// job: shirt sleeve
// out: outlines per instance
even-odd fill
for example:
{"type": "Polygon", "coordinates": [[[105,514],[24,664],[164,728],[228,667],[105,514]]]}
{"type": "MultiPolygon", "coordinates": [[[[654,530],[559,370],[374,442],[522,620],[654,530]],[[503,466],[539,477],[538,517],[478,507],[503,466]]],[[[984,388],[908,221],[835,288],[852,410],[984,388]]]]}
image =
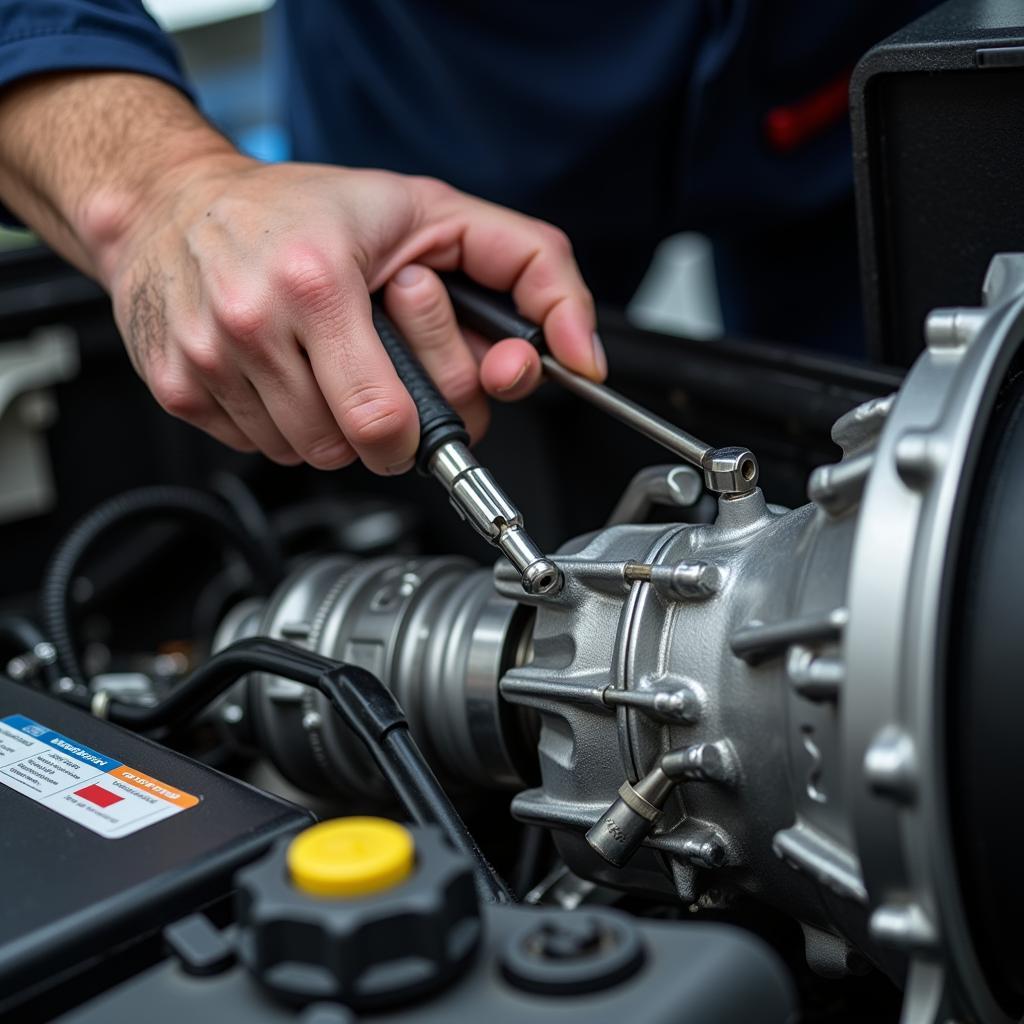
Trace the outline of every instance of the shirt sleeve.
{"type": "MultiPolygon", "coordinates": [[[[194,96],[182,72],[173,44],[143,7],[141,0],[0,0],[0,90],[20,79],[37,74],[76,70],[116,70],[150,75],[171,84],[194,100],[194,96]]],[[[0,224],[15,227],[22,225],[0,201],[0,224]]]]}
{"type": "Polygon", "coordinates": [[[177,87],[192,99],[192,93],[182,72],[172,43],[145,10],[140,0],[0,0],[0,88],[25,77],[41,73],[75,70],[117,70],[151,75],[177,87]]]}

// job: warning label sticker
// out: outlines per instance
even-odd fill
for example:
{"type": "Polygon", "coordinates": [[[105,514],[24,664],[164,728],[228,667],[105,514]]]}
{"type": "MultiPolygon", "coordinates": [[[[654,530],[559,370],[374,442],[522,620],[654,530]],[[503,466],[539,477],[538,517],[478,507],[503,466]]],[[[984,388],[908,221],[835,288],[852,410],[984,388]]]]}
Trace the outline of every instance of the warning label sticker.
{"type": "Polygon", "coordinates": [[[104,755],[22,715],[10,715],[0,719],[0,784],[9,787],[106,838],[121,838],[196,805],[199,798],[104,755]]]}

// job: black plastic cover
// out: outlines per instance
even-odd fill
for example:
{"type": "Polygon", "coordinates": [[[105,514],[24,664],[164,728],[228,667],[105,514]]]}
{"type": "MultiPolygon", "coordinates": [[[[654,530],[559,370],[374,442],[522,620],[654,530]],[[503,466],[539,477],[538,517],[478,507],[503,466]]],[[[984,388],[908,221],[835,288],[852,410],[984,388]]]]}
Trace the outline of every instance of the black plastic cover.
{"type": "Polygon", "coordinates": [[[226,894],[233,871],[262,852],[276,839],[311,822],[309,813],[116,726],[97,719],[73,707],[0,677],[0,718],[20,714],[139,771],[201,798],[198,804],[121,838],[106,838],[5,785],[0,785],[0,819],[3,823],[0,863],[3,873],[3,912],[0,916],[0,1013],[18,1003],[29,990],[50,985],[82,964],[102,959],[117,947],[154,932],[210,900],[226,894]]]}
{"type": "Polygon", "coordinates": [[[856,68],[851,83],[851,109],[865,323],[870,356],[890,365],[909,366],[923,347],[923,324],[928,311],[939,306],[975,306],[989,261],[996,252],[1020,250],[1024,236],[1024,44],[1024,5],[1017,0],[950,0],[870,50],[856,68]]]}
{"type": "MultiPolygon", "coordinates": [[[[548,929],[560,919],[572,928],[579,912],[486,904],[481,907],[484,925],[481,949],[467,970],[439,992],[396,1007],[382,1009],[358,1018],[379,1024],[522,1024],[526,1022],[660,1024],[792,1024],[797,1020],[796,993],[781,960],[764,943],[740,929],[709,922],[667,922],[629,918],[617,910],[591,908],[584,913],[589,917],[618,922],[621,929],[635,934],[644,952],[643,965],[634,971],[618,971],[607,986],[596,990],[570,986],[540,992],[523,987],[500,969],[510,945],[521,941],[525,930],[548,929]]],[[[274,998],[240,965],[207,979],[188,974],[173,962],[153,967],[69,1014],[65,1024],[110,1024],[122,1021],[143,1021],[147,1024],[180,1024],[184,1021],[214,1021],[274,1024],[350,1019],[341,1005],[325,1002],[299,1011],[274,998]]],[[[575,974],[570,949],[552,950],[566,975],[575,974]]],[[[577,967],[585,971],[592,952],[584,944],[577,967]]]]}

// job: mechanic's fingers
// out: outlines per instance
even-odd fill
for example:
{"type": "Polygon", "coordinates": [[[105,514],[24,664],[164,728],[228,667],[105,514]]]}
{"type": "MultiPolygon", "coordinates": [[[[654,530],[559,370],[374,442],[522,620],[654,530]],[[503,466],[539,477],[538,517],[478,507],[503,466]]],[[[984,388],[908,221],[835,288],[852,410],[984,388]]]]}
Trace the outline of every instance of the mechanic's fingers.
{"type": "Polygon", "coordinates": [[[210,400],[216,407],[216,411],[211,413],[200,428],[223,444],[239,452],[250,453],[257,451],[257,447],[237,426],[211,395],[210,400]]]}
{"type": "Polygon", "coordinates": [[[314,467],[325,470],[337,469],[350,464],[357,459],[356,451],[345,439],[323,396],[304,355],[294,340],[273,347],[272,354],[243,368],[274,423],[295,452],[314,467]]]}
{"type": "Polygon", "coordinates": [[[170,414],[204,431],[231,448],[244,452],[253,452],[257,447],[247,435],[234,423],[229,415],[195,373],[186,365],[178,363],[164,364],[152,376],[148,383],[151,390],[160,405],[170,414]]]}
{"type": "Polygon", "coordinates": [[[478,439],[486,429],[489,417],[486,401],[480,388],[479,367],[459,329],[446,289],[434,272],[419,264],[410,264],[398,272],[385,289],[384,299],[387,312],[440,390],[462,418],[473,440],[478,439]]]}
{"type": "Polygon", "coordinates": [[[303,303],[295,305],[296,335],[308,354],[314,377],[338,426],[368,468],[379,474],[396,474],[411,468],[418,445],[419,427],[415,405],[401,382],[373,326],[368,291],[360,270],[353,264],[329,270],[314,266],[295,278],[296,284],[304,278],[303,303]]]}
{"type": "Polygon", "coordinates": [[[233,421],[237,428],[265,455],[273,461],[282,465],[296,465],[304,461],[278,429],[251,382],[239,374],[223,374],[216,382],[207,380],[207,386],[215,399],[233,421]]]}
{"type": "Polygon", "coordinates": [[[567,236],[556,227],[474,198],[458,195],[465,208],[459,212],[464,221],[462,236],[462,268],[481,284],[502,291],[511,291],[520,313],[543,326],[547,342],[556,358],[570,367],[594,379],[603,380],[607,370],[604,352],[597,334],[593,300],[581,277],[567,236]]]}
{"type": "Polygon", "coordinates": [[[540,382],[542,370],[539,357],[534,347],[523,339],[507,339],[497,343],[485,353],[480,368],[480,377],[486,392],[496,398],[503,401],[519,400],[533,391],[540,382]]]}

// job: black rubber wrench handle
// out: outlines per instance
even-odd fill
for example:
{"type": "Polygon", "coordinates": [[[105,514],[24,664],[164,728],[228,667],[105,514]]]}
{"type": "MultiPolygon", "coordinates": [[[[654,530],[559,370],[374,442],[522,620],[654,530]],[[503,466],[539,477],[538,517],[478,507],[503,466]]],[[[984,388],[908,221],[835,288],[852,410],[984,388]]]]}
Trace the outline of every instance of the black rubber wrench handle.
{"type": "Polygon", "coordinates": [[[540,354],[546,354],[547,350],[543,329],[517,312],[510,296],[481,286],[462,273],[451,272],[440,275],[447,289],[457,318],[461,324],[476,331],[488,340],[494,342],[513,337],[526,339],[540,354]]]}
{"type": "Polygon", "coordinates": [[[461,418],[442,395],[393,323],[380,306],[373,302],[373,323],[382,343],[390,358],[399,377],[413,399],[417,409],[420,425],[420,440],[416,458],[418,472],[428,476],[430,460],[440,446],[454,441],[469,445],[469,435],[461,418]]]}

